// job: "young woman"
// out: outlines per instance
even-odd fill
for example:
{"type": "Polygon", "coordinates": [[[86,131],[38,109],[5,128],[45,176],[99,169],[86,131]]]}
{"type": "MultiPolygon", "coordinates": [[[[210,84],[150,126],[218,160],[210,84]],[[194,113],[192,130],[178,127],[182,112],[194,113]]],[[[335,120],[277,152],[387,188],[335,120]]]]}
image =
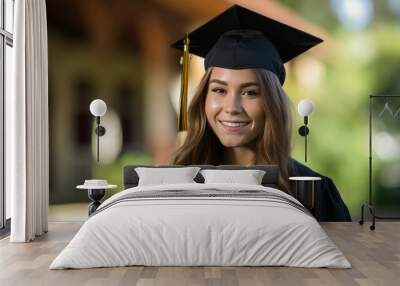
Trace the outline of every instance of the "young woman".
{"type": "MultiPolygon", "coordinates": [[[[322,178],[320,188],[316,190],[315,204],[316,216],[319,220],[342,221],[351,220],[348,210],[334,184],[330,179],[315,172],[291,158],[292,109],[290,100],[282,88],[285,77],[284,62],[322,41],[310,35],[275,21],[271,23],[268,18],[236,5],[229,9],[189,35],[190,40],[200,49],[195,48],[191,52],[204,57],[206,71],[191,102],[188,112],[188,131],[185,142],[177,151],[173,163],[181,165],[200,164],[220,165],[225,164],[251,165],[264,164],[277,164],[280,171],[279,186],[282,191],[290,193],[289,176],[318,176],[322,178]],[[283,34],[279,39],[271,33],[271,25],[283,34]],[[236,26],[226,24],[239,18],[242,22],[236,26]],[[287,38],[282,43],[285,34],[295,38],[291,43],[287,38]],[[208,44],[206,49],[201,49],[205,42],[211,41],[212,45],[208,44]],[[246,29],[241,28],[245,22],[246,29]],[[224,25],[229,28],[218,28],[224,25]]],[[[181,41],[174,45],[179,48],[181,41]]]]}

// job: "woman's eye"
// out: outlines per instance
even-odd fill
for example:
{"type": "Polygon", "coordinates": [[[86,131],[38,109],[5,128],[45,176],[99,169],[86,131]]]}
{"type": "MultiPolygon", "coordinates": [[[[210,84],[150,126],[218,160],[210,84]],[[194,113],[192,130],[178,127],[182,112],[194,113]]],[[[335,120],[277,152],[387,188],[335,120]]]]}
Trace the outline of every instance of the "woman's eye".
{"type": "Polygon", "coordinates": [[[255,96],[258,94],[257,91],[253,90],[247,90],[249,91],[244,91],[243,93],[244,95],[255,96]]]}
{"type": "Polygon", "coordinates": [[[216,88],[212,89],[213,92],[223,94],[221,93],[225,93],[225,90],[220,88],[216,88]]]}

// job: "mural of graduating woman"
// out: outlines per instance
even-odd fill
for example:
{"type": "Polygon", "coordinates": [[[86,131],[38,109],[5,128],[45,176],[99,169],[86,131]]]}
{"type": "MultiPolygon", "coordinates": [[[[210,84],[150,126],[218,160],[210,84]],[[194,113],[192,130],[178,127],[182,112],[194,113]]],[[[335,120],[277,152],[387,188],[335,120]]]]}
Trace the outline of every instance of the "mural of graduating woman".
{"type": "MultiPolygon", "coordinates": [[[[179,165],[204,164],[220,165],[225,164],[250,165],[275,164],[280,168],[279,187],[282,191],[290,193],[289,176],[317,176],[323,178],[315,193],[315,217],[321,221],[351,221],[349,212],[332,180],[314,171],[291,158],[292,111],[291,102],[282,87],[285,80],[285,72],[284,63],[323,41],[309,34],[271,19],[239,6],[235,5],[189,34],[190,44],[190,53],[204,57],[205,73],[189,106],[188,113],[188,127],[186,139],[180,148],[176,151],[173,163],[179,165]]],[[[184,46],[182,38],[171,46],[180,49],[184,46]]]]}

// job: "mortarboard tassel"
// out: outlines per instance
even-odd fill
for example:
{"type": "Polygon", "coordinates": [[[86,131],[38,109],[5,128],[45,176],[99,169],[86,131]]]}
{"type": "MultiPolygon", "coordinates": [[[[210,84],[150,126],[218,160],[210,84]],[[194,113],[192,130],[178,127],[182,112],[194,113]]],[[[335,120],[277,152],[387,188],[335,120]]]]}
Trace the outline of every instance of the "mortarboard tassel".
{"type": "Polygon", "coordinates": [[[184,44],[183,55],[181,58],[182,69],[181,80],[180,106],[180,110],[178,120],[178,131],[186,131],[187,129],[188,122],[187,115],[187,108],[188,88],[188,84],[189,62],[190,58],[189,51],[189,42],[188,33],[186,33],[184,40],[184,44]]]}

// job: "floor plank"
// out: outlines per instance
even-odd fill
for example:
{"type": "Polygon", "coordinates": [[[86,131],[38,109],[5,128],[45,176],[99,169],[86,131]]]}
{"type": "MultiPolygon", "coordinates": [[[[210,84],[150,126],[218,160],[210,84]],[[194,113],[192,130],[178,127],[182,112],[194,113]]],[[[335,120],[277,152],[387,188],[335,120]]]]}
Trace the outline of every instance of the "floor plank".
{"type": "Polygon", "coordinates": [[[325,223],[321,224],[330,237],[344,253],[352,265],[353,269],[317,269],[282,267],[145,267],[141,266],[76,270],[64,270],[50,271],[48,267],[57,254],[62,250],[82,225],[82,221],[70,221],[68,222],[50,222],[49,227],[49,233],[30,243],[10,243],[8,238],[0,240],[0,285],[4,286],[11,285],[55,285],[59,286],[66,285],[110,285],[165,286],[195,285],[202,286],[218,285],[241,286],[253,285],[257,286],[272,285],[350,285],[383,286],[398,285],[397,279],[400,272],[400,222],[379,222],[375,231],[370,231],[368,224],[361,226],[356,223],[325,223]]]}

